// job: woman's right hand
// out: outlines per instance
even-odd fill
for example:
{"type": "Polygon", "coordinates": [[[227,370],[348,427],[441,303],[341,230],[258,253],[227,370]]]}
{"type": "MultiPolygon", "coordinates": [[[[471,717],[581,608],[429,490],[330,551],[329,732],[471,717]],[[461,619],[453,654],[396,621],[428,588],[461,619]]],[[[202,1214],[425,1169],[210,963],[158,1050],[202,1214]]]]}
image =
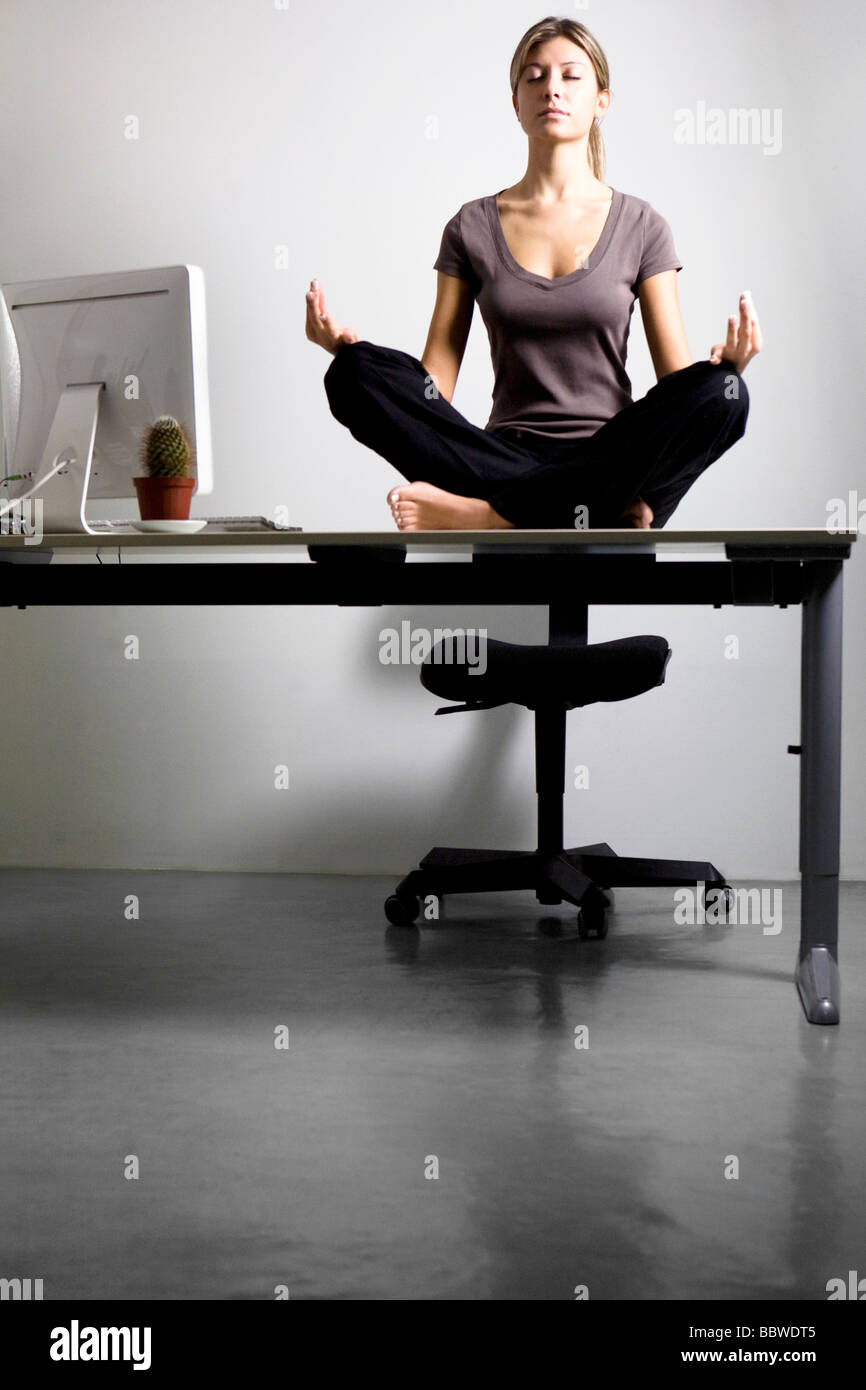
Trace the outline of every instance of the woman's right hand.
{"type": "Polygon", "coordinates": [[[306,297],[306,335],[307,339],[318,344],[334,355],[344,343],[353,343],[358,341],[358,336],[352,329],[344,328],[326,311],[323,293],[317,279],[313,279],[306,297]]]}

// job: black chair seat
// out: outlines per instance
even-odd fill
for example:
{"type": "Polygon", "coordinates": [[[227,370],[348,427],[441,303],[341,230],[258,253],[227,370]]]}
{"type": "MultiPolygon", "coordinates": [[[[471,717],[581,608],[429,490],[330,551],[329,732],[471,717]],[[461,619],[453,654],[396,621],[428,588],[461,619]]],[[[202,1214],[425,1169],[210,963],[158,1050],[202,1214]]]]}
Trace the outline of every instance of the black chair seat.
{"type": "Polygon", "coordinates": [[[435,644],[420,670],[421,683],[431,693],[478,708],[514,703],[533,709],[553,704],[569,710],[598,702],[617,701],[634,697],[662,684],[671,650],[664,636],[642,635],[585,645],[526,645],[487,639],[480,648],[472,647],[467,655],[465,638],[451,634],[435,644]],[[481,659],[470,663],[466,655],[481,659]]]}

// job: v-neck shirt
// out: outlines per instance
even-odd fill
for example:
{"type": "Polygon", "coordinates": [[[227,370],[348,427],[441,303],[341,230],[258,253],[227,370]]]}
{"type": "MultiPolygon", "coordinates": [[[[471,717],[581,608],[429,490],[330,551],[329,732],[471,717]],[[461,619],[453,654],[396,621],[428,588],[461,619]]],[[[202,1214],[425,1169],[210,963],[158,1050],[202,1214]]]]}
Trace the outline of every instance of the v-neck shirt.
{"type": "Polygon", "coordinates": [[[587,437],[632,401],[631,385],[626,369],[627,343],[637,288],[641,281],[663,270],[681,270],[669,223],[647,201],[612,188],[612,200],[598,242],[580,266],[571,273],[551,279],[521,267],[507,245],[497,202],[498,193],[465,202],[446,224],[434,268],[469,282],[487,330],[494,373],[491,412],[485,430],[513,430],[560,440],[587,437]]]}

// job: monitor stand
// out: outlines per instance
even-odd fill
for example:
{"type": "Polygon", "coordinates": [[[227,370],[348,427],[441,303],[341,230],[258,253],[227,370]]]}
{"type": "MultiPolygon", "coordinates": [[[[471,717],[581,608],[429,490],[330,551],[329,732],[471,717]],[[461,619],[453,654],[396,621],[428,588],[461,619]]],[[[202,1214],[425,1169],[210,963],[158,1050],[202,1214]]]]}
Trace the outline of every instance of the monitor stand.
{"type": "Polygon", "coordinates": [[[85,520],[85,506],[89,485],[101,393],[105,388],[105,382],[92,382],[66,386],[60,397],[37,474],[37,481],[23,497],[34,496],[42,501],[41,527],[43,534],[95,533],[85,520]]]}

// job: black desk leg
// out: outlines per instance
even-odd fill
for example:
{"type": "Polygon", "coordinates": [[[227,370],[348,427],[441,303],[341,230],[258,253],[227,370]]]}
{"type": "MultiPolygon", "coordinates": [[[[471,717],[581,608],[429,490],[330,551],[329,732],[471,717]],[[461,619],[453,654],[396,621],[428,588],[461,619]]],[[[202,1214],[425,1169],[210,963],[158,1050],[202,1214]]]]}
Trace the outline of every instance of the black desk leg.
{"type": "Polygon", "coordinates": [[[843,577],[841,561],[811,561],[803,564],[807,586],[802,606],[800,819],[801,933],[796,983],[809,1022],[820,1024],[837,1024],[840,1016],[840,987],[838,965],[838,895],[840,814],[843,577]]]}

